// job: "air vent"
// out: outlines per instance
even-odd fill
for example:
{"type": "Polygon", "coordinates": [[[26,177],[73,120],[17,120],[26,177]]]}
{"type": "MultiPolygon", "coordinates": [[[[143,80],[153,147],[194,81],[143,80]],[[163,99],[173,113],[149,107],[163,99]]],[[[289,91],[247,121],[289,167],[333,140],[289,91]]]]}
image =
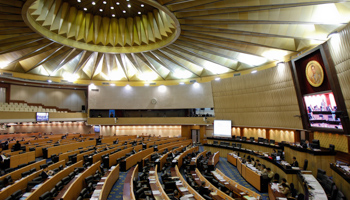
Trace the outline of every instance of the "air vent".
{"type": "Polygon", "coordinates": [[[242,75],[240,74],[242,73],[238,73],[234,74],[234,77],[242,75]]]}
{"type": "Polygon", "coordinates": [[[91,89],[91,91],[98,92],[99,92],[99,89],[91,89]]]}
{"type": "Polygon", "coordinates": [[[198,81],[195,80],[190,80],[190,83],[194,83],[198,81]]]}
{"type": "Polygon", "coordinates": [[[12,78],[13,74],[12,73],[4,72],[3,71],[3,75],[6,76],[11,76],[12,78]]]}
{"type": "Polygon", "coordinates": [[[153,86],[157,84],[155,83],[150,83],[150,85],[154,85],[153,86]]]}
{"type": "Polygon", "coordinates": [[[103,82],[102,85],[109,85],[109,83],[107,82],[103,82]]]}

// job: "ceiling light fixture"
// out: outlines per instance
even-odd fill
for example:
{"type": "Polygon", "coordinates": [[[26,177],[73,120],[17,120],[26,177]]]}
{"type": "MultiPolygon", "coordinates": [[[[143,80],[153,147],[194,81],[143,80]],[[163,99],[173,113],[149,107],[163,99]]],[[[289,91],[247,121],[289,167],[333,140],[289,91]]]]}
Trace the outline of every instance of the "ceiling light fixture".
{"type": "Polygon", "coordinates": [[[84,11],[87,11],[87,8],[84,8],[84,11]]]}
{"type": "Polygon", "coordinates": [[[110,86],[115,86],[115,84],[113,83],[111,83],[110,86]]]}
{"type": "Polygon", "coordinates": [[[103,1],[103,4],[107,4],[107,2],[105,1],[103,1]]]}
{"type": "Polygon", "coordinates": [[[120,3],[118,2],[116,2],[116,5],[120,5],[120,3]]]}
{"type": "Polygon", "coordinates": [[[214,81],[218,81],[222,78],[218,77],[214,79],[216,80],[214,81]]]}
{"type": "Polygon", "coordinates": [[[141,12],[138,12],[138,14],[141,14],[141,12]]]}
{"type": "Polygon", "coordinates": [[[146,86],[147,86],[151,85],[148,83],[143,84],[146,86]]]}
{"type": "Polygon", "coordinates": [[[103,12],[103,9],[99,9],[100,12],[103,12]]]}
{"type": "Polygon", "coordinates": [[[115,17],[115,14],[112,14],[112,17],[115,17]]]}
{"type": "Polygon", "coordinates": [[[126,13],[125,9],[124,11],[123,9],[123,13],[126,13]]]}
{"type": "Polygon", "coordinates": [[[113,6],[110,7],[113,11],[114,7],[113,6]]]}
{"type": "Polygon", "coordinates": [[[186,84],[183,82],[178,83],[181,85],[182,85],[186,84]]]}
{"type": "Polygon", "coordinates": [[[253,70],[251,73],[253,74],[257,72],[257,70],[253,70]]]}
{"type": "Polygon", "coordinates": [[[141,7],[144,7],[144,4],[141,4],[141,7]]]}
{"type": "Polygon", "coordinates": [[[94,2],[92,2],[92,5],[96,5],[96,3],[94,2]]]}
{"type": "Polygon", "coordinates": [[[82,0],[78,0],[76,1],[80,3],[81,1],[82,0]]]}
{"type": "Polygon", "coordinates": [[[126,6],[129,8],[131,8],[131,5],[129,4],[126,6]]]}

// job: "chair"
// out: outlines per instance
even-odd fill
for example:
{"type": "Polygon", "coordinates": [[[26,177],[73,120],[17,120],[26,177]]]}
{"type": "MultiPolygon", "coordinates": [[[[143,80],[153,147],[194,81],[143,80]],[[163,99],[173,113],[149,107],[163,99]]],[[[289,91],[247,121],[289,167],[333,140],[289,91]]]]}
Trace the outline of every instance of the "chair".
{"type": "Polygon", "coordinates": [[[53,163],[54,162],[50,161],[46,163],[48,166],[52,165],[53,163]]]}
{"type": "Polygon", "coordinates": [[[31,172],[30,171],[26,171],[22,173],[21,174],[22,178],[27,176],[31,174],[31,172]]]}
{"type": "Polygon", "coordinates": [[[42,164],[41,166],[40,164],[40,169],[44,169],[48,167],[48,165],[46,164],[42,164]]]}
{"type": "Polygon", "coordinates": [[[301,194],[298,194],[297,200],[304,200],[305,196],[304,198],[304,194],[300,193],[301,194]]]}
{"type": "Polygon", "coordinates": [[[326,171],[322,169],[319,169],[318,167],[317,172],[317,180],[322,184],[323,175],[324,177],[326,175],[326,171]]]}
{"type": "Polygon", "coordinates": [[[204,199],[205,198],[206,200],[210,200],[214,199],[209,196],[205,194],[202,195],[204,199]]]}
{"type": "Polygon", "coordinates": [[[5,177],[5,179],[4,183],[7,184],[12,184],[13,183],[13,179],[12,179],[11,175],[9,175],[5,177]]]}
{"type": "Polygon", "coordinates": [[[335,184],[332,186],[332,190],[330,195],[330,199],[336,199],[336,198],[338,194],[338,189],[335,184]]]}
{"type": "Polygon", "coordinates": [[[293,183],[290,184],[291,193],[292,197],[296,197],[297,192],[295,188],[293,183]]]}
{"type": "Polygon", "coordinates": [[[87,188],[83,188],[80,193],[80,196],[83,198],[88,198],[89,197],[89,193],[87,188]]]}
{"type": "Polygon", "coordinates": [[[51,200],[52,196],[52,194],[48,191],[46,192],[39,197],[39,200],[51,200]]]}
{"type": "Polygon", "coordinates": [[[329,150],[332,152],[336,151],[335,150],[335,145],[331,144],[329,144],[329,150]]]}
{"type": "Polygon", "coordinates": [[[303,170],[306,170],[308,166],[308,160],[306,159],[305,158],[304,163],[303,170]]]}
{"type": "Polygon", "coordinates": [[[277,173],[274,174],[273,182],[275,183],[279,183],[280,177],[281,176],[277,173]]]}
{"type": "Polygon", "coordinates": [[[12,194],[11,197],[12,200],[19,200],[20,199],[22,195],[22,191],[20,190],[18,190],[12,194]]]}
{"type": "Polygon", "coordinates": [[[36,172],[36,168],[32,168],[30,171],[30,173],[32,173],[36,172]]]}
{"type": "Polygon", "coordinates": [[[56,188],[54,186],[50,191],[52,197],[56,197],[58,193],[56,188]]]}
{"type": "Polygon", "coordinates": [[[62,178],[62,180],[61,180],[64,185],[67,185],[70,181],[70,180],[69,176],[65,176],[67,177],[62,178]]]}
{"type": "Polygon", "coordinates": [[[63,181],[59,181],[55,186],[55,187],[57,191],[61,191],[62,190],[64,186],[62,182],[63,181]]]}
{"type": "Polygon", "coordinates": [[[346,198],[343,193],[342,193],[339,189],[336,197],[336,200],[346,200],[346,198]]]}

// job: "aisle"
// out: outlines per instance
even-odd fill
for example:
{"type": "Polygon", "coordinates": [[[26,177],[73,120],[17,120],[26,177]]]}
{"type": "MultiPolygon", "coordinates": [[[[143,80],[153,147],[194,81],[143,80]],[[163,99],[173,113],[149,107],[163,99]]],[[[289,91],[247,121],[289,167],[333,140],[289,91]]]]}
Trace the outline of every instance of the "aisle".
{"type": "Polygon", "coordinates": [[[118,180],[113,186],[110,193],[109,194],[107,200],[122,200],[123,198],[123,188],[125,179],[128,172],[119,172],[119,178],[118,180]]]}
{"type": "MultiPolygon", "coordinates": [[[[227,162],[227,158],[224,158],[220,157],[220,160],[216,166],[219,170],[220,170],[226,175],[233,180],[237,182],[241,185],[258,193],[261,195],[263,200],[265,200],[269,199],[268,197],[268,193],[261,193],[258,191],[252,186],[247,182],[245,180],[239,173],[236,167],[231,164],[227,162]]],[[[204,150],[203,146],[200,146],[200,151],[202,151],[204,150]]]]}

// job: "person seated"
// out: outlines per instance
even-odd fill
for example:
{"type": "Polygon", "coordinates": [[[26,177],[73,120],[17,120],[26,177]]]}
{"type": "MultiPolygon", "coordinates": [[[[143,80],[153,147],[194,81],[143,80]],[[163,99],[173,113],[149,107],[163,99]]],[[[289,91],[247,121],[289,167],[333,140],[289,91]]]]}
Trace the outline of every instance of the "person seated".
{"type": "Polygon", "coordinates": [[[262,175],[267,175],[267,170],[265,165],[261,165],[261,171],[262,175]]]}
{"type": "Polygon", "coordinates": [[[21,141],[25,141],[25,140],[23,136],[21,141]]]}
{"type": "Polygon", "coordinates": [[[281,193],[283,193],[285,196],[290,198],[291,196],[291,190],[289,186],[287,184],[283,183],[281,184],[282,188],[280,189],[281,193]]]}
{"type": "Polygon", "coordinates": [[[251,162],[249,163],[254,166],[255,166],[255,163],[254,158],[251,158],[251,162]]]}
{"type": "Polygon", "coordinates": [[[281,183],[277,184],[282,187],[282,185],[283,183],[289,186],[289,184],[285,178],[282,178],[281,181],[281,183]]]}
{"type": "Polygon", "coordinates": [[[269,168],[266,168],[266,170],[269,180],[272,180],[274,176],[274,172],[271,172],[273,171],[269,168]]]}
{"type": "Polygon", "coordinates": [[[21,144],[19,142],[18,140],[14,146],[14,151],[17,151],[21,150],[21,144]]]}
{"type": "Polygon", "coordinates": [[[261,171],[261,164],[259,162],[259,165],[258,163],[256,168],[260,171],[261,171]]]}
{"type": "Polygon", "coordinates": [[[180,196],[178,191],[176,190],[173,191],[175,192],[167,194],[170,199],[173,200],[179,200],[180,196]]]}
{"type": "Polygon", "coordinates": [[[203,181],[202,180],[201,185],[199,188],[199,194],[203,195],[204,194],[209,195],[210,194],[210,190],[209,189],[205,187],[205,182],[203,181]]]}
{"type": "Polygon", "coordinates": [[[299,167],[298,160],[297,162],[296,157],[293,157],[293,163],[290,165],[293,167],[299,167]]]}
{"type": "Polygon", "coordinates": [[[257,159],[254,166],[255,167],[257,168],[259,165],[261,166],[259,159],[257,159]]]}
{"type": "Polygon", "coordinates": [[[306,140],[304,144],[302,146],[303,148],[308,149],[310,148],[310,145],[308,140],[306,140]]]}

